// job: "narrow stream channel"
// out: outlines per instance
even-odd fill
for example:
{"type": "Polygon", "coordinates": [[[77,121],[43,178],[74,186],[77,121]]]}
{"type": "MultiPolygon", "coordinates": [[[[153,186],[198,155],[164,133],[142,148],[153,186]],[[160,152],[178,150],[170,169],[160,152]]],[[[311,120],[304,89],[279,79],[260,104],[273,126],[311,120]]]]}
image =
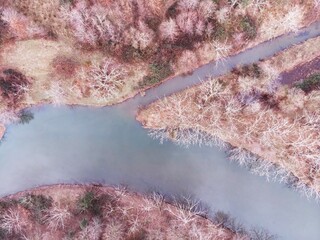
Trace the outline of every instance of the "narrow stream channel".
{"type": "Polygon", "coordinates": [[[225,154],[217,148],[201,147],[196,146],[185,149],[168,142],[161,145],[158,141],[152,140],[134,118],[138,106],[144,105],[159,98],[196,83],[210,73],[216,75],[225,73],[237,64],[251,63],[271,55],[284,48],[320,34],[319,22],[298,33],[281,37],[228,59],[223,66],[218,64],[217,68],[210,64],[200,68],[191,75],[184,77],[178,77],[156,88],[149,90],[144,98],[140,96],[116,106],[103,108],[69,107],[57,107],[47,106],[31,108],[36,118],[27,125],[9,125],[5,140],[0,145],[0,195],[2,196],[39,185],[62,183],[76,183],[99,182],[110,184],[127,184],[132,188],[139,191],[157,190],[169,195],[192,194],[215,210],[222,210],[236,217],[247,226],[258,226],[266,228],[283,239],[293,240],[297,239],[320,240],[320,205],[299,195],[281,184],[267,182],[264,178],[255,176],[227,160],[225,154]]]}

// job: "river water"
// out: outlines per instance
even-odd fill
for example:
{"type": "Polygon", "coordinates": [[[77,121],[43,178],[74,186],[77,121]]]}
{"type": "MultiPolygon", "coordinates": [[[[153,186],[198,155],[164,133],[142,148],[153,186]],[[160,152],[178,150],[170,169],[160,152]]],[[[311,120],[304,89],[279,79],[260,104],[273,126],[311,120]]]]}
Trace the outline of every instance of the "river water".
{"type": "Polygon", "coordinates": [[[32,108],[35,118],[27,125],[9,125],[6,138],[0,145],[0,195],[5,195],[39,185],[62,183],[77,183],[100,182],[108,184],[126,184],[138,191],[156,190],[169,195],[193,195],[209,206],[213,210],[222,210],[236,217],[247,226],[261,226],[284,239],[293,240],[297,239],[320,240],[320,205],[313,200],[309,200],[280,184],[267,182],[265,178],[255,176],[227,160],[224,152],[216,148],[194,146],[187,149],[179,147],[170,142],[162,144],[150,138],[147,133],[134,118],[138,106],[142,105],[195,83],[210,73],[215,75],[224,73],[237,64],[254,62],[260,58],[267,57],[291,44],[295,44],[308,38],[319,35],[318,23],[305,30],[277,39],[229,59],[217,68],[210,64],[200,68],[191,75],[184,77],[178,77],[156,88],[149,90],[144,98],[140,96],[117,106],[102,108],[71,107],[63,106],[59,107],[47,106],[32,108]]]}

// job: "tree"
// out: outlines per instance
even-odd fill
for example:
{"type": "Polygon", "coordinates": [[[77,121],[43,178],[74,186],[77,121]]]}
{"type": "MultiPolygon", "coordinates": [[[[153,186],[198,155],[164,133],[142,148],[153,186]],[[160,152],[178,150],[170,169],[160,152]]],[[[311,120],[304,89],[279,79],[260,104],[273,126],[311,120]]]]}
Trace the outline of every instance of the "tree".
{"type": "Polygon", "coordinates": [[[189,50],[184,50],[179,58],[177,62],[177,69],[184,72],[189,71],[190,69],[194,69],[197,65],[198,67],[198,59],[196,55],[193,51],[189,50]]]}
{"type": "Polygon", "coordinates": [[[79,238],[76,239],[82,240],[86,240],[88,239],[93,240],[97,240],[101,239],[102,231],[102,225],[101,221],[97,218],[93,218],[91,222],[86,226],[83,228],[79,235],[79,238]]]}
{"type": "Polygon", "coordinates": [[[181,0],[179,1],[178,2],[178,8],[181,12],[190,10],[194,10],[198,7],[199,3],[199,0],[181,0]]]}
{"type": "Polygon", "coordinates": [[[174,42],[177,38],[179,35],[179,29],[177,25],[175,20],[171,18],[169,19],[164,21],[160,24],[159,29],[160,33],[160,37],[164,40],[168,40],[172,42],[174,42]]]}
{"type": "Polygon", "coordinates": [[[137,49],[143,50],[150,46],[152,44],[155,37],[155,34],[152,29],[149,28],[146,24],[146,23],[140,20],[137,27],[131,27],[127,34],[127,40],[130,45],[137,49]]]}
{"type": "Polygon", "coordinates": [[[71,214],[68,209],[59,207],[59,206],[56,205],[51,208],[52,209],[47,210],[47,214],[45,217],[45,222],[48,223],[48,227],[52,230],[55,231],[61,228],[62,229],[66,228],[65,227],[65,223],[71,216],[71,214]]]}
{"type": "Polygon", "coordinates": [[[217,4],[213,2],[215,1],[209,0],[204,0],[200,1],[198,9],[198,14],[206,19],[210,18],[214,14],[215,10],[216,12],[217,4]]]}
{"type": "Polygon", "coordinates": [[[230,8],[226,6],[227,7],[224,7],[216,11],[216,17],[219,23],[224,23],[228,20],[230,12],[230,8]]]}
{"type": "Polygon", "coordinates": [[[21,233],[23,229],[26,225],[25,219],[23,219],[18,209],[10,209],[5,212],[5,213],[1,215],[0,220],[0,227],[4,229],[10,233],[10,234],[14,233],[17,234],[21,233]]]}
{"type": "Polygon", "coordinates": [[[270,234],[267,230],[259,228],[256,228],[252,229],[250,233],[251,239],[252,240],[274,240],[278,238],[274,235],[270,234]]]}
{"type": "Polygon", "coordinates": [[[61,85],[61,83],[57,81],[52,81],[51,84],[50,88],[44,92],[45,94],[45,96],[53,105],[58,106],[66,102],[65,92],[61,85]]]}
{"type": "Polygon", "coordinates": [[[124,80],[127,74],[125,68],[111,60],[105,58],[100,64],[94,63],[92,67],[87,71],[83,68],[82,79],[89,81],[89,85],[93,95],[104,100],[108,100],[108,99],[116,97],[120,92],[125,83],[124,80]]]}
{"type": "Polygon", "coordinates": [[[268,18],[262,24],[260,28],[260,31],[269,39],[273,38],[284,32],[294,32],[298,31],[304,18],[305,12],[305,11],[302,7],[298,5],[294,5],[289,8],[287,14],[283,15],[284,14],[270,14],[268,18]]]}
{"type": "Polygon", "coordinates": [[[92,46],[97,46],[98,41],[105,42],[111,41],[114,42],[120,42],[120,33],[116,25],[110,21],[105,8],[102,5],[96,4],[88,6],[86,1],[79,1],[74,7],[70,5],[71,6],[62,7],[60,10],[60,15],[68,22],[72,29],[74,35],[78,41],[84,44],[88,44],[92,46]]]}
{"type": "Polygon", "coordinates": [[[15,37],[20,40],[20,39],[31,38],[36,36],[40,36],[42,37],[46,35],[47,34],[44,28],[41,27],[34,23],[34,22],[24,15],[18,12],[13,8],[9,7],[1,9],[0,10],[0,15],[1,20],[5,22],[9,27],[10,33],[15,37]]]}
{"type": "Polygon", "coordinates": [[[228,55],[231,48],[232,47],[228,45],[227,42],[223,43],[216,41],[212,41],[211,43],[211,47],[215,52],[216,56],[215,60],[216,60],[218,64],[218,61],[223,62],[228,55]]]}
{"type": "Polygon", "coordinates": [[[192,35],[194,34],[194,30],[195,24],[198,20],[198,17],[196,12],[194,11],[183,11],[185,12],[181,12],[176,18],[177,25],[178,25],[180,30],[185,34],[192,35]]]}

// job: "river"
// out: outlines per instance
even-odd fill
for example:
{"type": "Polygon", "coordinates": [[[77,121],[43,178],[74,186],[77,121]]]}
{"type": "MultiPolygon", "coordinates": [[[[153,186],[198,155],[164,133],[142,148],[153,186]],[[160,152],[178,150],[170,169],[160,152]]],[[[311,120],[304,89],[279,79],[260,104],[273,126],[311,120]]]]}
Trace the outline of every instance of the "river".
{"type": "Polygon", "coordinates": [[[222,64],[209,64],[198,69],[191,75],[176,78],[148,91],[144,97],[140,96],[115,106],[102,108],[72,107],[63,106],[59,107],[47,106],[35,107],[31,109],[35,117],[29,124],[8,126],[6,138],[0,145],[0,195],[5,195],[39,185],[62,183],[78,183],[99,182],[107,184],[125,184],[138,191],[156,190],[169,195],[193,195],[208,205],[211,209],[225,211],[236,217],[247,226],[261,226],[284,239],[293,240],[297,239],[320,240],[320,205],[312,200],[308,200],[297,193],[278,183],[267,182],[265,178],[256,176],[228,161],[224,152],[216,148],[194,146],[186,149],[169,142],[162,144],[150,138],[147,133],[134,118],[138,107],[198,82],[210,73],[214,75],[223,74],[238,64],[251,63],[311,37],[319,35],[319,22],[296,34],[290,34],[260,45],[236,56],[229,58],[222,64]]]}

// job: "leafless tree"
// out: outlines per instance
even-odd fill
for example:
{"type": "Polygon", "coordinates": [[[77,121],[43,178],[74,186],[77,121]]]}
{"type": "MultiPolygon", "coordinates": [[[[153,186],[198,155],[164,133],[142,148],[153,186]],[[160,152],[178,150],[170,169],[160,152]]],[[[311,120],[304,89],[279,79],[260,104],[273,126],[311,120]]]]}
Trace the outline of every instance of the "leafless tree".
{"type": "Polygon", "coordinates": [[[191,69],[194,69],[197,65],[198,67],[198,59],[196,55],[193,51],[188,50],[184,50],[178,60],[176,64],[179,70],[188,71],[191,69]]]}
{"type": "Polygon", "coordinates": [[[276,15],[270,14],[269,19],[265,21],[264,22],[261,26],[261,30],[265,36],[269,39],[273,38],[284,32],[294,32],[298,31],[301,24],[303,20],[305,14],[304,10],[301,6],[297,5],[290,7],[290,10],[284,15],[280,14],[276,15]]]}
{"type": "Polygon", "coordinates": [[[182,199],[178,200],[179,199],[174,199],[174,203],[173,204],[176,208],[168,207],[165,209],[169,212],[185,225],[190,223],[195,220],[196,217],[205,215],[206,213],[200,206],[200,202],[196,200],[195,200],[189,196],[190,197],[183,197],[182,199]]]}
{"type": "Polygon", "coordinates": [[[20,212],[16,209],[8,209],[0,218],[0,227],[4,229],[10,233],[14,233],[18,234],[22,232],[23,229],[26,224],[25,220],[22,217],[20,212]]]}
{"type": "Polygon", "coordinates": [[[179,14],[176,18],[176,22],[178,26],[181,31],[182,32],[186,34],[193,35],[194,33],[195,24],[196,24],[198,20],[198,16],[196,12],[194,11],[186,11],[179,13],[179,14]]]}
{"type": "Polygon", "coordinates": [[[231,10],[230,9],[230,8],[226,6],[227,7],[224,7],[216,11],[215,14],[218,21],[219,22],[221,23],[225,23],[228,19],[230,15],[231,10]]]}
{"type": "Polygon", "coordinates": [[[62,104],[65,103],[66,98],[65,96],[65,92],[61,85],[61,83],[57,81],[52,81],[51,84],[50,88],[43,93],[45,93],[45,97],[54,105],[57,106],[62,104]]]}
{"type": "Polygon", "coordinates": [[[65,227],[65,223],[71,216],[71,214],[68,209],[59,207],[59,206],[54,205],[51,209],[48,210],[46,215],[45,218],[45,222],[47,222],[49,228],[55,231],[58,229],[64,229],[65,227]]]}
{"type": "Polygon", "coordinates": [[[317,8],[320,6],[320,0],[314,0],[314,3],[317,8]]]}
{"type": "Polygon", "coordinates": [[[223,62],[228,55],[231,49],[231,46],[228,45],[227,42],[223,43],[216,41],[211,42],[211,44],[212,49],[215,51],[216,57],[215,59],[218,63],[218,61],[223,62]]]}
{"type": "Polygon", "coordinates": [[[125,231],[125,229],[122,223],[113,221],[113,222],[106,224],[103,235],[103,239],[121,239],[123,238],[123,234],[125,231]]]}
{"type": "Polygon", "coordinates": [[[184,11],[193,10],[197,8],[199,4],[199,0],[181,0],[179,1],[178,2],[178,9],[182,11],[184,11]]]}
{"type": "Polygon", "coordinates": [[[177,25],[175,20],[171,18],[167,20],[162,22],[159,27],[160,35],[161,38],[165,40],[170,40],[168,41],[174,42],[177,38],[179,35],[179,29],[177,25]]]}
{"type": "Polygon", "coordinates": [[[2,110],[4,111],[0,111],[0,123],[5,124],[9,124],[15,122],[16,122],[20,119],[19,118],[16,112],[12,110],[2,110]]]}
{"type": "Polygon", "coordinates": [[[43,28],[39,26],[34,22],[30,19],[24,15],[18,12],[13,8],[9,7],[1,9],[0,10],[0,16],[1,20],[5,22],[9,27],[10,29],[10,33],[14,35],[14,37],[18,38],[19,39],[31,38],[36,36],[40,36],[42,37],[46,35],[47,34],[44,28],[43,28]]]}
{"type": "Polygon", "coordinates": [[[102,232],[102,225],[101,221],[97,218],[93,218],[93,219],[89,224],[89,225],[84,228],[80,233],[79,236],[79,240],[88,240],[86,239],[94,240],[98,240],[101,238],[102,232]]]}
{"type": "Polygon", "coordinates": [[[93,95],[105,101],[118,96],[121,90],[125,83],[124,79],[127,73],[127,71],[120,65],[110,60],[106,59],[102,63],[98,64],[96,63],[90,68],[88,72],[86,72],[83,69],[82,79],[86,79],[89,81],[88,85],[89,85],[93,95]]]}
{"type": "Polygon", "coordinates": [[[217,4],[210,0],[201,0],[198,7],[198,14],[206,19],[210,18],[213,15],[217,8],[217,4]]]}

